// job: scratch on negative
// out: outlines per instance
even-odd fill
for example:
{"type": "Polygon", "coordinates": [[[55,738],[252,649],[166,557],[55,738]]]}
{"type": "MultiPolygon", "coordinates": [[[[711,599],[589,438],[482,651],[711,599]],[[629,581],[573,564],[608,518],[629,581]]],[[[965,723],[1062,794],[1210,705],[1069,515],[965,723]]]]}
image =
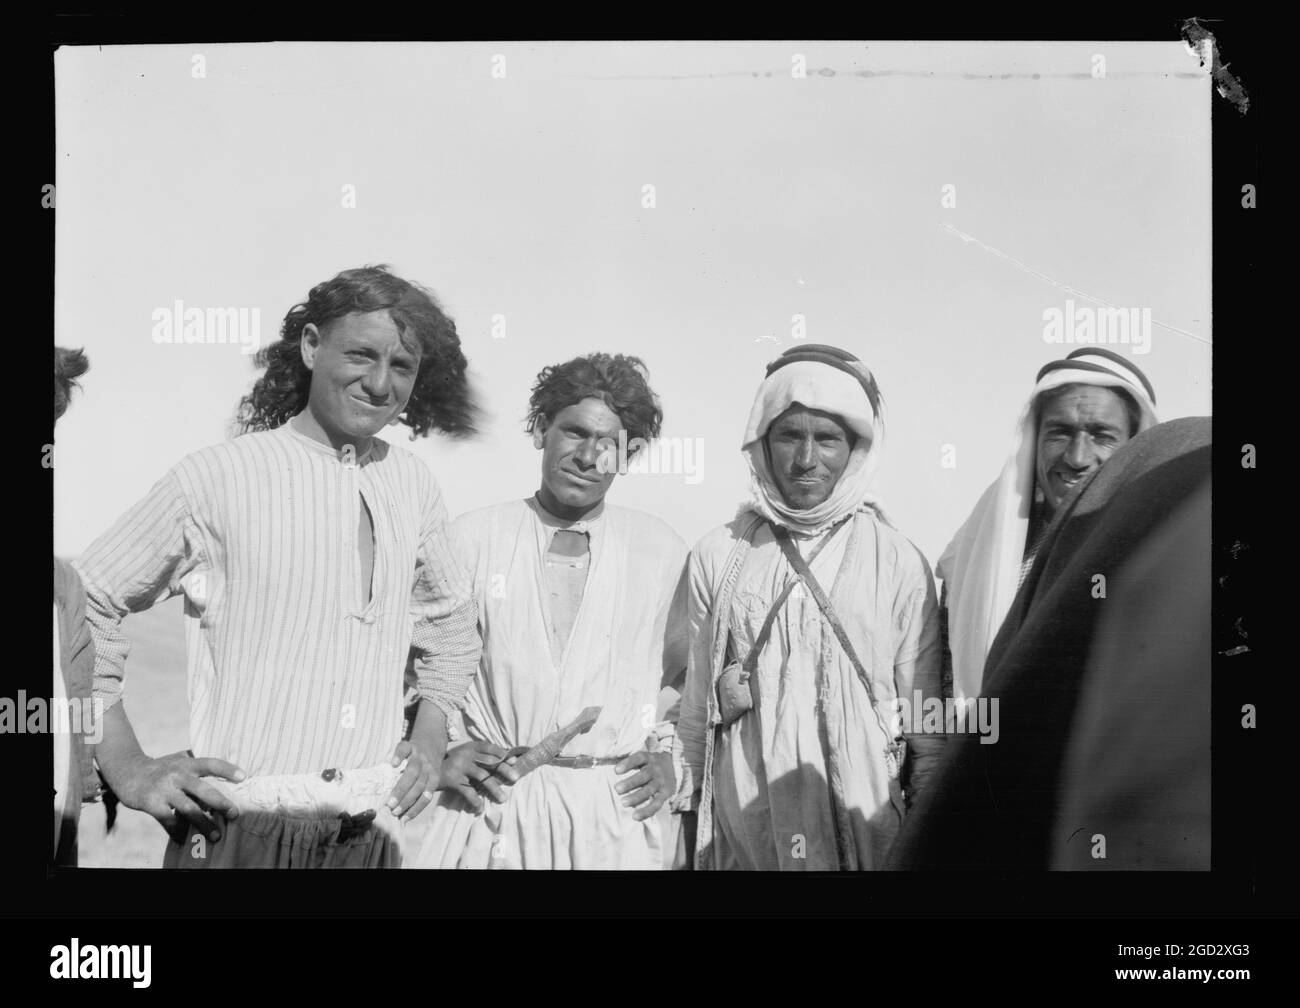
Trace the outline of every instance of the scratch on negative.
{"type": "MultiPolygon", "coordinates": [[[[986,251],[1010,262],[1019,269],[1067,293],[1078,296],[1109,308],[1122,310],[1121,306],[1115,305],[1101,298],[1089,294],[1058,281],[1015,258],[944,222],[943,227],[966,242],[975,244],[986,251]]],[[[1170,331],[1176,332],[1210,346],[1209,340],[1195,334],[1152,318],[1152,323],[1170,331]]]]}
{"type": "MultiPolygon", "coordinates": [[[[836,70],[830,67],[807,67],[805,74],[807,78],[864,78],[899,77],[925,79],[998,80],[1092,80],[1092,73],[989,73],[918,71],[882,69],[836,70]]],[[[568,75],[568,79],[607,81],[632,80],[659,80],[672,81],[735,78],[789,78],[790,67],[774,70],[731,71],[692,74],[568,75]]],[[[1204,79],[1204,73],[1146,71],[1108,72],[1108,78],[1167,78],[1199,80],[1204,79]]]]}

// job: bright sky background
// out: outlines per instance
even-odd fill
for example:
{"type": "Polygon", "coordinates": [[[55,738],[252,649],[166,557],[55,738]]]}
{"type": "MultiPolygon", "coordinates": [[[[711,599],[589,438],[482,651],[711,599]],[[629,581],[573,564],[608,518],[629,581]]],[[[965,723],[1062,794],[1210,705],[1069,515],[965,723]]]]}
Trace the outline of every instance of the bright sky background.
{"type": "MultiPolygon", "coordinates": [[[[1194,56],[1175,43],[289,44],[62,48],[57,55],[57,343],[85,347],[93,365],[57,432],[55,552],[74,557],[184,454],[218,440],[256,372],[238,345],[159,345],[151,339],[157,307],[260,307],[263,343],[312,285],[347,267],[381,262],[433,289],[456,321],[491,418],[483,438],[457,446],[435,436],[412,446],[436,471],[452,515],[536,490],[539,458],[521,429],[529,387],[539,368],[596,349],[644,358],[666,410],[665,437],[703,439],[703,480],[688,486],[683,475],[630,475],[615,482],[609,500],[662,515],[689,543],[732,516],[747,487],[739,441],[764,364],[792,345],[791,316],[806,316],[806,341],[840,344],[871,366],[887,399],[887,440],[878,487],[899,526],[933,562],[1006,458],[1013,425],[1041,365],[1076,348],[1044,343],[1044,309],[1096,304],[1053,283],[1120,306],[1152,310],[1152,351],[1133,358],[1155,384],[1162,419],[1210,412],[1210,85],[1194,56]],[[807,79],[791,78],[793,55],[806,57],[807,79]],[[941,207],[942,186],[956,186],[956,208],[941,207]],[[655,185],[656,207],[642,208],[642,185],[655,185]],[[505,315],[505,338],[492,338],[492,316],[505,315]],[[942,467],[944,444],[956,447],[956,468],[942,467]],[[356,208],[342,207],[344,185],[356,186],[356,208]],[[1105,79],[1093,78],[1094,54],[1105,57],[1105,79]],[[493,79],[494,55],[504,55],[505,79],[493,79]]],[[[390,428],[389,439],[411,447],[404,428],[390,428]]]]}

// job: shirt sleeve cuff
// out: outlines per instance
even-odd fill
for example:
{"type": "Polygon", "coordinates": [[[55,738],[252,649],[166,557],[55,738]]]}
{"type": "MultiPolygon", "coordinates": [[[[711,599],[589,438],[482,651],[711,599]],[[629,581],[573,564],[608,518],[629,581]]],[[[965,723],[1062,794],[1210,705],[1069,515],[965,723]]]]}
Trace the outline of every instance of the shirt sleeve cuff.
{"type": "Polygon", "coordinates": [[[449,737],[450,739],[451,726],[455,719],[456,713],[464,707],[465,697],[453,698],[444,694],[427,694],[422,692],[422,698],[426,699],[441,711],[448,726],[449,737]]]}

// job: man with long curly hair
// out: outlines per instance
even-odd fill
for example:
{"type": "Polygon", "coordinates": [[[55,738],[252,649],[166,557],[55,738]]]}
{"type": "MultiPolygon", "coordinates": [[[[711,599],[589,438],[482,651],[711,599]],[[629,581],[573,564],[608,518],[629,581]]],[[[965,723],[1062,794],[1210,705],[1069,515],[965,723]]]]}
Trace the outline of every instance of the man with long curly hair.
{"type": "Polygon", "coordinates": [[[533,389],[526,425],[542,455],[541,483],[535,495],[468,513],[453,522],[452,535],[472,578],[484,644],[480,667],[463,712],[468,740],[448,751],[442,772],[447,788],[431,811],[416,867],[599,869],[661,869],[664,861],[657,812],[673,790],[671,722],[662,719],[661,691],[682,679],[685,669],[685,626],[669,617],[684,565],[686,545],[667,524],[649,514],[605,503],[628,443],[643,446],[658,435],[663,415],[638,358],[596,353],[543,369],[533,389]],[[579,720],[588,708],[600,708],[593,725],[529,773],[517,775],[513,758],[579,720]]]}
{"type": "Polygon", "coordinates": [[[380,267],[349,270],[319,285],[286,315],[279,340],[258,354],[265,371],[240,407],[241,436],[185,457],[79,561],[96,648],[95,691],[107,708],[98,758],[105,779],[126,805],[152,814],[170,834],[165,866],[394,866],[400,862],[403,824],[432,800],[446,746],[446,717],[462,703],[481,650],[469,584],[447,543],[445,509],[437,482],[416,456],[375,437],[387,424],[404,423],[416,437],[435,429],[457,436],[473,432],[476,412],[455,327],[430,293],[380,267]],[[121,619],[176,594],[185,595],[191,751],[152,759],[142,752],[119,701],[128,645],[121,633],[121,619]],[[409,742],[402,739],[402,673],[410,649],[415,651],[421,701],[409,742]]]}

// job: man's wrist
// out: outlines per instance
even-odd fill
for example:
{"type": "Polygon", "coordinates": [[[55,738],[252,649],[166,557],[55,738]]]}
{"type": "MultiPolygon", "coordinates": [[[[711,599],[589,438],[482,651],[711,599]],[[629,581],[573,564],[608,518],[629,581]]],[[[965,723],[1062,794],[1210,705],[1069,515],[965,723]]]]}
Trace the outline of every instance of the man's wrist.
{"type": "Polygon", "coordinates": [[[152,759],[142,751],[137,749],[129,752],[113,754],[106,762],[97,752],[96,759],[100,777],[107,789],[112,791],[122,803],[130,805],[134,800],[135,784],[143,775],[145,769],[152,759]]]}
{"type": "Polygon", "coordinates": [[[426,758],[435,767],[440,767],[447,751],[447,721],[442,711],[426,698],[422,698],[415,716],[409,740],[413,748],[426,758]]]}

